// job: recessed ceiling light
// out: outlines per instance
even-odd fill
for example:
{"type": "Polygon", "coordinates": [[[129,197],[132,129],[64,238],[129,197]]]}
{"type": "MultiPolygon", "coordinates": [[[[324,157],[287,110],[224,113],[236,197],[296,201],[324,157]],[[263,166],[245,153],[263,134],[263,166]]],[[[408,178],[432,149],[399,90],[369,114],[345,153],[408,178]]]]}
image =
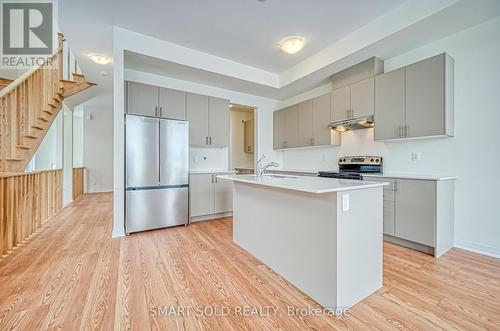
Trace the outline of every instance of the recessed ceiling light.
{"type": "Polygon", "coordinates": [[[111,62],[111,58],[104,55],[95,53],[92,53],[88,55],[90,59],[94,61],[95,63],[103,65],[107,64],[111,62]]]}
{"type": "Polygon", "coordinates": [[[304,38],[300,36],[290,36],[285,38],[279,42],[279,46],[282,51],[288,54],[294,54],[300,51],[304,46],[306,42],[304,38]]]}

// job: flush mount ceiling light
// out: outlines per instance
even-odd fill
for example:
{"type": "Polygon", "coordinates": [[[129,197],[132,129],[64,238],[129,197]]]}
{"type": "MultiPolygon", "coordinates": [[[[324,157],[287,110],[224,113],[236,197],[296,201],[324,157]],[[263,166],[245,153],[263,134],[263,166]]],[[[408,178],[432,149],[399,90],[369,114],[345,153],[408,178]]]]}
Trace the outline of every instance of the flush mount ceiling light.
{"type": "Polygon", "coordinates": [[[300,36],[290,36],[285,38],[279,42],[279,46],[282,51],[288,54],[294,54],[300,51],[304,46],[306,42],[304,38],[300,36]]]}
{"type": "Polygon", "coordinates": [[[92,53],[88,55],[90,59],[94,61],[95,63],[103,65],[107,64],[111,62],[111,58],[108,57],[104,55],[95,53],[92,53]]]}

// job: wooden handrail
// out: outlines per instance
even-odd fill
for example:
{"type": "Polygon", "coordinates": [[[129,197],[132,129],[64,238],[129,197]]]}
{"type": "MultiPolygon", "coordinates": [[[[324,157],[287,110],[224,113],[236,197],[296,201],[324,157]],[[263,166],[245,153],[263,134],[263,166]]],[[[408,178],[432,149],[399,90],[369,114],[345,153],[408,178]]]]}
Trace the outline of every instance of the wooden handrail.
{"type": "MultiPolygon", "coordinates": [[[[4,97],[6,95],[15,89],[36,71],[41,69],[46,66],[45,63],[44,65],[36,67],[34,67],[25,72],[6,87],[4,89],[0,90],[0,98],[4,97]]],[[[55,59],[53,58],[57,56],[57,55],[61,53],[62,55],[63,47],[63,41],[64,39],[60,40],[59,41],[59,45],[55,52],[47,58],[55,59]]],[[[62,36],[62,33],[58,35],[62,36]]]]}
{"type": "Polygon", "coordinates": [[[17,173],[13,175],[9,175],[3,174],[0,178],[0,192],[2,197],[0,200],[0,256],[4,256],[11,253],[18,246],[22,245],[50,219],[62,210],[62,169],[54,170],[40,171],[28,173],[17,173]]]}

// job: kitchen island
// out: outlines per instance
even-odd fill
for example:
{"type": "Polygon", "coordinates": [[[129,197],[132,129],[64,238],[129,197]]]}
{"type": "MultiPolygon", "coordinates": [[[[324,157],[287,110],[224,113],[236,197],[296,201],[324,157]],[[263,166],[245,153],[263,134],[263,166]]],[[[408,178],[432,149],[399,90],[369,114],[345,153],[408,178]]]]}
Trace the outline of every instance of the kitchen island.
{"type": "Polygon", "coordinates": [[[382,286],[382,261],[383,187],[387,183],[298,176],[265,175],[260,178],[254,175],[230,175],[217,178],[233,181],[233,240],[325,308],[342,309],[351,307],[378,289],[382,286]]]}

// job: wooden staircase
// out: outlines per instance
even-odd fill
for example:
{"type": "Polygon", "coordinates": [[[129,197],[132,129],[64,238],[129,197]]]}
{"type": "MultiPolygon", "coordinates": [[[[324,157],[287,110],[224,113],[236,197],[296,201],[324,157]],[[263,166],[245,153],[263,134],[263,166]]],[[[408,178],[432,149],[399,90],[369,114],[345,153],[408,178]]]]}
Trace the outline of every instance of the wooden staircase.
{"type": "Polygon", "coordinates": [[[51,57],[52,61],[48,61],[42,66],[30,70],[8,85],[0,91],[0,173],[13,172],[23,172],[26,168],[35,153],[60,110],[64,99],[68,97],[95,85],[86,81],[84,75],[73,73],[73,80],[63,80],[63,35],[59,34],[59,46],[56,52],[51,57]]]}

